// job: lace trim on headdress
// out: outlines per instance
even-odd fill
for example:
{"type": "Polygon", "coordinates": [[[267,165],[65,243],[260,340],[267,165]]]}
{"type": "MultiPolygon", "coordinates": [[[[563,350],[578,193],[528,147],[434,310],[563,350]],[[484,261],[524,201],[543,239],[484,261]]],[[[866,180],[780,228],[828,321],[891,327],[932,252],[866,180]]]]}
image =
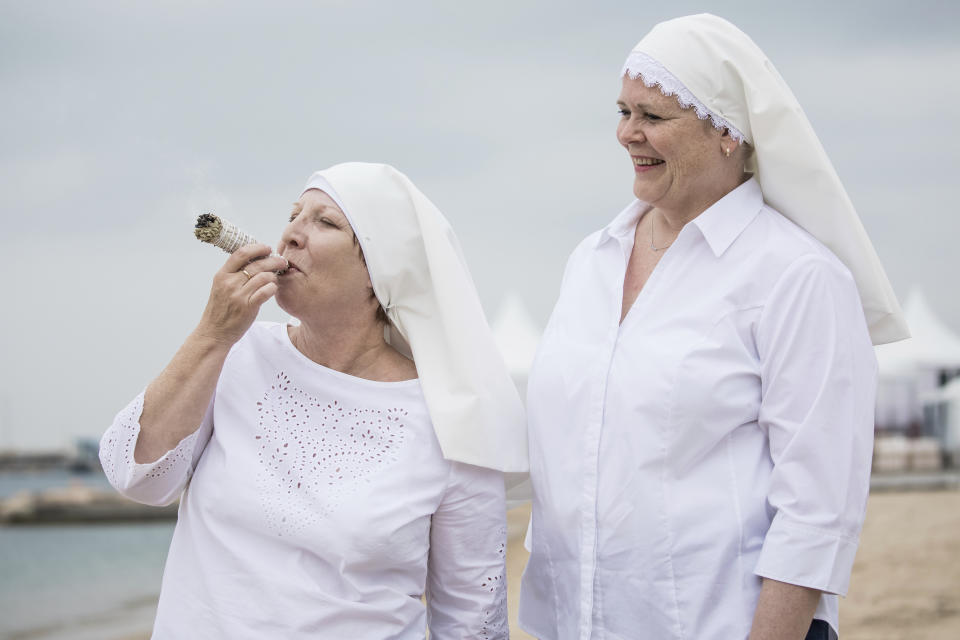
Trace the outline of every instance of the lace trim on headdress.
{"type": "Polygon", "coordinates": [[[746,137],[727,120],[711,111],[701,102],[672,74],[655,59],[639,51],[631,51],[621,71],[621,76],[628,74],[630,78],[635,79],[641,78],[646,87],[657,85],[662,94],[666,96],[675,96],[683,108],[693,107],[699,119],[710,119],[713,126],[718,130],[727,129],[732,137],[741,143],[746,141],[746,137]]]}

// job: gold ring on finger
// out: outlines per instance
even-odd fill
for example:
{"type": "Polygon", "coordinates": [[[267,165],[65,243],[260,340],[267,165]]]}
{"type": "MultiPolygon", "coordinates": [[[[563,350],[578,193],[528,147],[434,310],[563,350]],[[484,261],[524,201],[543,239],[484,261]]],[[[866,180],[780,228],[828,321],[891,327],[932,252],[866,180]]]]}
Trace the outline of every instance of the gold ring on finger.
{"type": "Polygon", "coordinates": [[[247,277],[247,281],[249,281],[253,276],[245,269],[241,269],[241,273],[242,273],[247,277]]]}

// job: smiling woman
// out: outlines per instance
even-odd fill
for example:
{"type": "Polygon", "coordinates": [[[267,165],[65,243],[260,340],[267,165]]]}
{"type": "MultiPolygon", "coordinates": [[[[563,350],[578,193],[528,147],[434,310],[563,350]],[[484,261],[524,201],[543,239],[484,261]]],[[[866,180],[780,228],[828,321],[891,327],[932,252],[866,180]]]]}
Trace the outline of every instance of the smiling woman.
{"type": "Polygon", "coordinates": [[[183,494],[158,606],[153,638],[423,638],[428,627],[433,638],[507,638],[504,560],[506,534],[503,471],[524,471],[526,441],[520,401],[497,351],[455,239],[444,217],[404,175],[385,165],[349,163],[314,174],[307,183],[282,234],[275,257],[264,244],[237,248],[217,274],[201,321],[163,372],[117,416],[101,441],[101,459],[110,482],[125,495],[148,504],[165,504],[183,494]],[[259,306],[272,295],[300,324],[254,323],[259,306]]]}
{"type": "Polygon", "coordinates": [[[792,93],[759,48],[735,26],[712,15],[697,15],[660,23],[633,49],[623,67],[617,135],[634,168],[634,200],[612,222],[580,243],[568,263],[559,297],[529,377],[528,398],[531,477],[534,488],[530,560],[524,574],[520,605],[520,625],[541,639],[601,637],[718,640],[824,640],[837,637],[838,595],[846,592],[864,511],[871,463],[876,362],[870,345],[907,337],[897,302],[845,191],[792,93]]]}
{"type": "Polygon", "coordinates": [[[673,96],[665,96],[655,87],[649,87],[640,79],[625,77],[620,97],[617,102],[621,118],[617,128],[617,139],[633,159],[635,172],[634,191],[636,197],[662,211],[683,212],[681,219],[662,218],[671,228],[665,231],[671,239],[675,237],[688,218],[692,219],[729,191],[729,186],[746,180],[740,166],[744,165],[749,145],[742,144],[726,129],[718,130],[707,120],[700,119],[692,106],[684,107],[673,96]],[[734,162],[725,162],[732,154],[736,154],[734,162]]]}

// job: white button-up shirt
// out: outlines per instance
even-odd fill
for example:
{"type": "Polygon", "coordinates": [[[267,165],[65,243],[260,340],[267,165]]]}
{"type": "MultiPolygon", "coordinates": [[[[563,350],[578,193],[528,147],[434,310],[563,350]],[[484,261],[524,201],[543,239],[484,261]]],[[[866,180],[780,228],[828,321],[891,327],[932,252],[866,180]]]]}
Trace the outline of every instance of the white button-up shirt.
{"type": "Polygon", "coordinates": [[[538,350],[528,386],[531,473],[535,494],[530,534],[531,556],[522,581],[520,626],[542,639],[628,638],[726,640],[748,637],[763,577],[823,590],[816,616],[837,629],[837,599],[847,588],[869,489],[876,365],[855,283],[845,266],[815,239],[764,203],[758,183],[750,179],[685,226],[654,271],[620,324],[623,285],[637,222],[650,206],[634,201],[610,225],[583,241],[570,257],[557,303],[538,350]]]}

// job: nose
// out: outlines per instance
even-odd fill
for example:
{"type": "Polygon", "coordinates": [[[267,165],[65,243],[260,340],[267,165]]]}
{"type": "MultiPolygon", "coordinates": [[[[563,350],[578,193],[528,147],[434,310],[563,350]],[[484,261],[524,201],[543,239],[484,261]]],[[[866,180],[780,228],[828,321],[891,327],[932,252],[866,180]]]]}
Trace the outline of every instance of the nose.
{"type": "Polygon", "coordinates": [[[645,134],[639,118],[631,114],[629,118],[622,119],[618,125],[617,130],[617,138],[622,146],[627,147],[631,144],[640,144],[646,141],[645,134]]]}
{"type": "Polygon", "coordinates": [[[280,242],[280,249],[279,253],[282,253],[284,249],[289,247],[296,248],[303,248],[303,238],[302,219],[304,216],[298,216],[289,222],[284,229],[281,235],[280,242]]]}

